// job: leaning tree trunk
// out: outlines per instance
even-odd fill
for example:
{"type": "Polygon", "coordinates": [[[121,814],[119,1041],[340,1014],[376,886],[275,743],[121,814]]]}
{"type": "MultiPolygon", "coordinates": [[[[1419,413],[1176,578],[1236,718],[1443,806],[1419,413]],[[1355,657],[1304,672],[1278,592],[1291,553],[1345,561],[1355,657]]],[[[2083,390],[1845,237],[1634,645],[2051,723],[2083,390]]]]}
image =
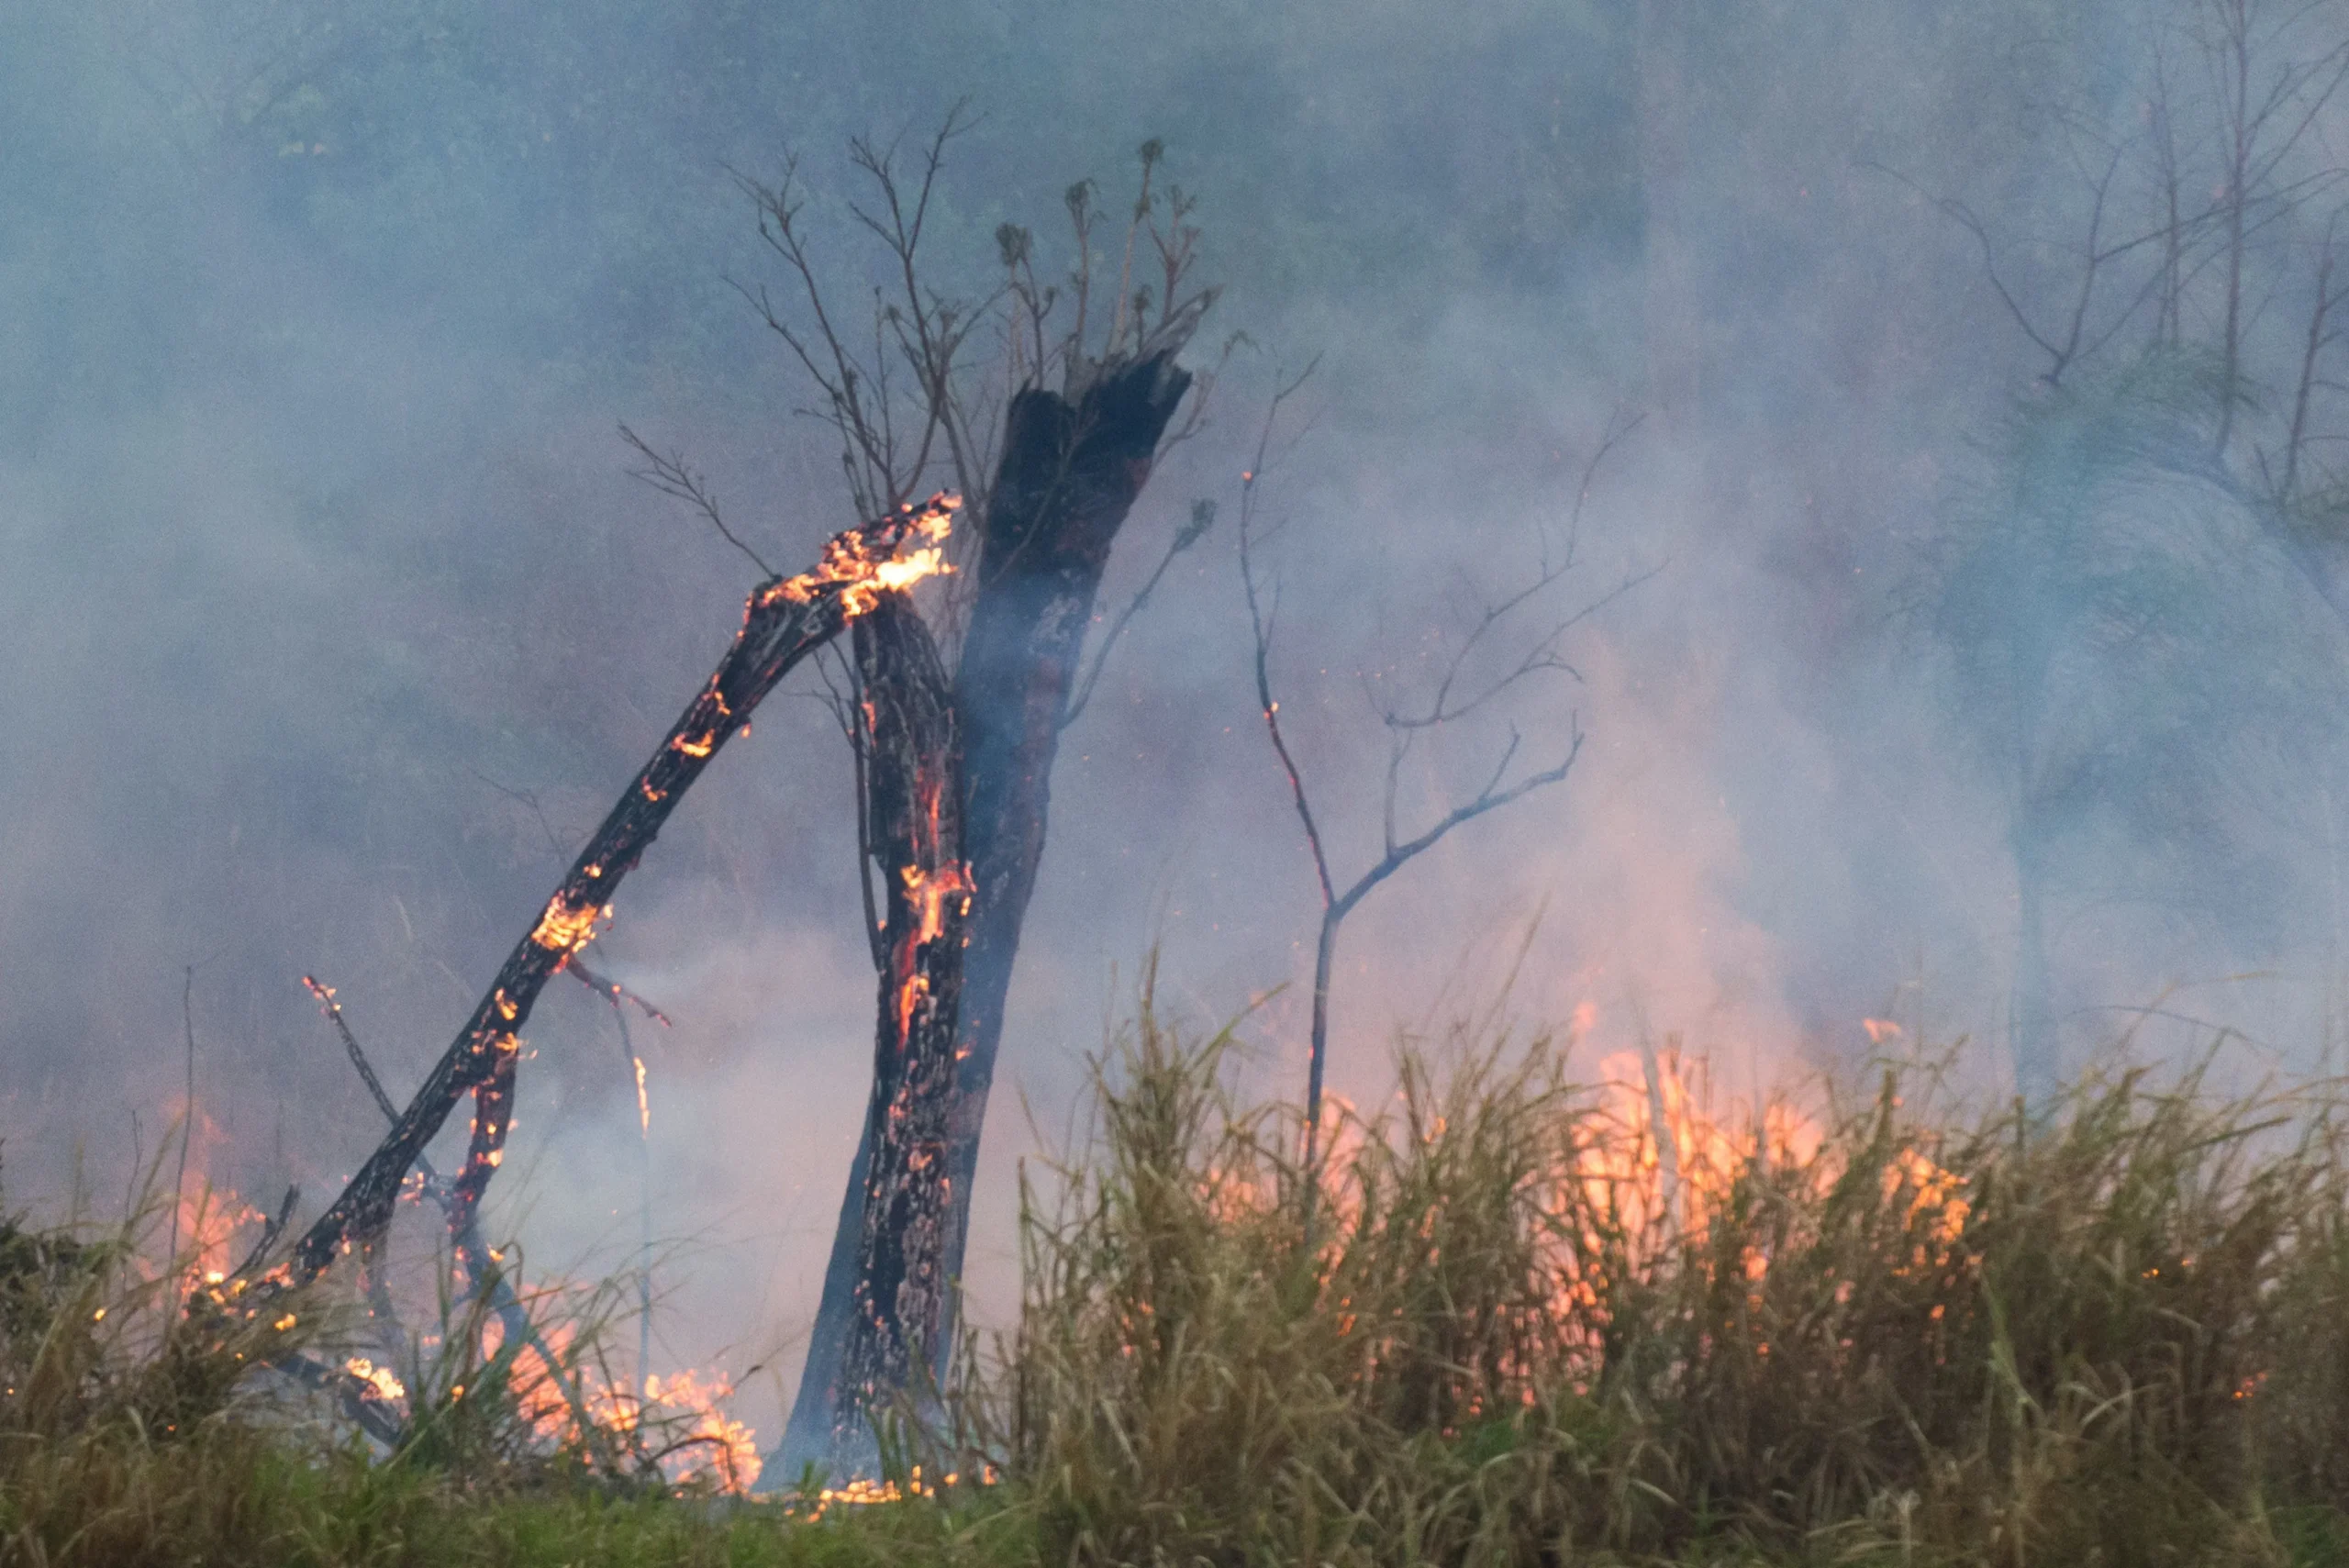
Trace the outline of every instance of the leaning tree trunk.
{"type": "Polygon", "coordinates": [[[451,1184],[448,1216],[452,1236],[469,1233],[484,1189],[500,1162],[509,1125],[519,1034],[543,986],[594,934],[618,886],[651,844],[683,795],[784,675],[853,620],[890,597],[886,590],[931,571],[951,514],[935,501],[844,533],[829,541],[816,569],[760,585],[746,602],[743,625],[725,658],[592,837],[532,928],[516,945],[473,1014],[384,1140],[330,1207],[294,1245],[285,1263],[220,1287],[224,1300],[259,1283],[261,1297],[314,1280],[347,1251],[365,1247],[384,1233],[406,1175],[460,1100],[471,1093],[475,1109],[467,1159],[451,1184]],[[915,558],[896,559],[897,547],[910,541],[922,547],[915,558]]]}
{"type": "MultiPolygon", "coordinates": [[[[1119,531],[1147,478],[1166,427],[1192,380],[1174,361],[1197,317],[1187,311],[1130,357],[1108,361],[1066,395],[1030,386],[1010,403],[1002,453],[984,518],[975,596],[953,688],[963,768],[962,841],[974,890],[967,923],[954,1079],[948,1112],[943,1268],[951,1291],[959,1286],[968,1228],[971,1191],[1020,931],[1045,841],[1052,765],[1101,580],[1119,531]]],[[[866,1187],[882,1169],[869,1122],[851,1170],[798,1394],[782,1442],[767,1460],[768,1485],[796,1477],[809,1463],[854,1464],[833,1447],[847,1347],[854,1320],[866,1187]]],[[[942,1379],[956,1318],[952,1297],[929,1347],[930,1375],[942,1379]]]]}
{"type": "Polygon", "coordinates": [[[962,850],[962,764],[952,698],[931,635],[903,595],[893,595],[854,628],[854,650],[864,700],[867,841],[885,880],[885,899],[873,1084],[861,1148],[871,1151],[857,1226],[852,1309],[831,1409],[831,1455],[842,1469],[871,1470],[877,1459],[873,1422],[929,1362],[948,1324],[949,1127],[971,881],[962,850]]]}

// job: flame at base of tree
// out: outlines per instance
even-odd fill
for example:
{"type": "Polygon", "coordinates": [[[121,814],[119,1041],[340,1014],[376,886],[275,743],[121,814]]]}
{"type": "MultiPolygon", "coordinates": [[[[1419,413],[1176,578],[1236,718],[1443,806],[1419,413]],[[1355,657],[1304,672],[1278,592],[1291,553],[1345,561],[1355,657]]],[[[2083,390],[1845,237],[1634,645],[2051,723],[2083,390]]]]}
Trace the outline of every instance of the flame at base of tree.
{"type": "Polygon", "coordinates": [[[933,1480],[926,1476],[922,1465],[911,1465],[902,1485],[896,1480],[852,1479],[836,1487],[820,1487],[810,1496],[796,1497],[790,1512],[811,1524],[837,1507],[851,1508],[899,1503],[909,1497],[933,1498],[964,1485],[989,1486],[996,1485],[999,1477],[992,1465],[983,1465],[969,1477],[952,1470],[933,1480]]]}

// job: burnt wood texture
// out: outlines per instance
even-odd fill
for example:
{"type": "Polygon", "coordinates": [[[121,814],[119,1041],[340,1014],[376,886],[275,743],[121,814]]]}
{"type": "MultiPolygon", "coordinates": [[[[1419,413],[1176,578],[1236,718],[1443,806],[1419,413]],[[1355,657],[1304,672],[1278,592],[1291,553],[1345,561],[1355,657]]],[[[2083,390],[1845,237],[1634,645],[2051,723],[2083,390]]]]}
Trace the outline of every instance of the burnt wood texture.
{"type": "Polygon", "coordinates": [[[544,985],[595,933],[620,881],[632,870],[688,789],[785,673],[884,598],[887,585],[920,574],[921,562],[897,554],[907,542],[931,561],[947,522],[945,506],[933,501],[833,537],[810,572],[766,582],[750,594],[740,628],[727,654],[578,855],[530,930],[518,940],[473,1012],[384,1138],[341,1193],[262,1282],[273,1287],[307,1283],[344,1253],[372,1242],[387,1226],[405,1178],[462,1096],[475,1099],[467,1160],[452,1179],[448,1221],[454,1235],[470,1231],[483,1190],[500,1162],[510,1118],[519,1031],[544,985]]]}
{"type": "MultiPolygon", "coordinates": [[[[1097,366],[1081,386],[1064,394],[1032,386],[1016,395],[1008,411],[1001,453],[983,518],[974,599],[951,693],[962,760],[961,839],[973,890],[966,923],[952,1088],[946,1107],[942,1269],[948,1291],[944,1310],[927,1345],[927,1375],[942,1382],[955,1326],[954,1288],[963,1268],[971,1193],[1020,932],[1046,838],[1051,773],[1102,579],[1113,547],[1192,376],[1174,361],[1197,318],[1195,311],[1133,356],[1097,366]]],[[[766,1485],[788,1484],[811,1463],[840,1473],[863,1467],[871,1432],[845,1429],[845,1413],[857,1402],[895,1391],[848,1375],[843,1357],[855,1332],[868,1187],[879,1164],[870,1118],[849,1174],[799,1391],[782,1442],[769,1458],[766,1485]]]]}

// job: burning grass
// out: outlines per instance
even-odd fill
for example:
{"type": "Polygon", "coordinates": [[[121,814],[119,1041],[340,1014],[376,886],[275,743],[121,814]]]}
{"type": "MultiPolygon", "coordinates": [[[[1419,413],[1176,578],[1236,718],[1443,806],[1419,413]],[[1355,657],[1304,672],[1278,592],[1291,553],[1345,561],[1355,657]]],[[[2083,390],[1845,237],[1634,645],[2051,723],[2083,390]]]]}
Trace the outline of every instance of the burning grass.
{"type": "Polygon", "coordinates": [[[442,1351],[385,1367],[406,1434],[390,1445],[338,1429],[249,1366],[296,1348],[341,1367],[360,1331],[325,1287],[273,1305],[268,1323],[176,1307],[224,1238],[212,1217],[182,1216],[173,1268],[148,1262],[161,1222],[0,1230],[0,1563],[1601,1563],[2284,1565],[2349,1562],[2349,1151],[2330,1089],[2222,1096],[2199,1077],[2115,1070],[2081,1084],[2043,1121],[1953,1104],[1916,1068],[1762,1108],[1720,1105],[1671,1053],[1581,1063],[1553,1040],[1400,1055],[1396,1096],[1379,1112],[1332,1111],[1318,1173],[1297,1167],[1295,1111],[1236,1097],[1229,1034],[1196,1040],[1153,1014],[1147,1000],[1098,1068],[1089,1139],[1026,1188],[1022,1316],[985,1354],[973,1348],[939,1430],[885,1433],[890,1478],[791,1503],[728,1498],[722,1466],[747,1440],[698,1386],[679,1404],[674,1435],[704,1475],[644,1471],[651,1417],[600,1370],[597,1297],[529,1296],[533,1342],[509,1344],[484,1309],[441,1329],[442,1351]]]}
{"type": "Polygon", "coordinates": [[[723,1415],[723,1390],[691,1373],[648,1378],[642,1398],[601,1373],[601,1305],[615,1292],[516,1293],[531,1328],[517,1343],[504,1341],[508,1313],[458,1304],[393,1367],[351,1352],[369,1340],[364,1315],[333,1277],[246,1315],[215,1285],[240,1208],[205,1198],[183,1207],[150,1201],[124,1221],[36,1226],[21,1217],[0,1219],[0,1564],[140,1568],[150,1564],[390,1565],[774,1565],[982,1559],[971,1524],[936,1505],[858,1510],[854,1518],[809,1529],[781,1507],[731,1506],[725,1497],[747,1459],[748,1432],[723,1415]]]}
{"type": "Polygon", "coordinates": [[[2081,1084],[2041,1123],[2009,1109],[1931,1116],[1931,1074],[1887,1069],[1866,1094],[1717,1115],[1669,1057],[1579,1083],[1556,1042],[1400,1057],[1396,1101],[1378,1116],[1341,1115],[1323,1171],[1297,1169],[1294,1115],[1235,1103],[1224,1071],[1230,1037],[1188,1043],[1145,1007],[1098,1077],[1093,1140],[1027,1199],[1024,1310],[968,1416],[1035,1517],[1046,1562],[1545,1563],[1656,1560],[2024,1565],[2343,1562],[2349,1548],[2349,1176],[2337,1100],[2327,1091],[2221,1098],[2201,1081],[2118,1070],[2081,1084]]]}

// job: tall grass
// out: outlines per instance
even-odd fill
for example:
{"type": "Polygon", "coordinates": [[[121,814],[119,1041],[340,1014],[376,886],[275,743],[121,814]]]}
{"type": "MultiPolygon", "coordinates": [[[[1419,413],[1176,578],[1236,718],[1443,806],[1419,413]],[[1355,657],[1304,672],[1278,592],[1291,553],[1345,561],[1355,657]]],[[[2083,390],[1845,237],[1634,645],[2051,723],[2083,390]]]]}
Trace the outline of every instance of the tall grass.
{"type": "Polygon", "coordinates": [[[604,1382],[599,1401],[573,1398],[597,1366],[601,1314],[615,1292],[518,1292],[507,1312],[443,1294],[440,1318],[397,1358],[401,1396],[364,1407],[372,1434],[355,1429],[331,1396],[356,1391],[338,1369],[354,1348],[385,1355],[342,1281],[277,1299],[255,1315],[204,1288],[204,1247],[194,1240],[171,1257],[164,1203],[146,1202],[123,1221],[36,1225],[21,1216],[0,1218],[0,1566],[127,1568],[201,1563],[284,1568],[351,1564],[586,1568],[587,1564],[785,1564],[971,1558],[965,1525],[941,1510],[877,1513],[819,1530],[795,1529],[777,1510],[726,1512],[697,1486],[672,1487],[661,1463],[707,1451],[690,1418],[626,1400],[604,1382]],[[501,1332],[517,1309],[531,1318],[528,1335],[501,1332]]]}
{"type": "Polygon", "coordinates": [[[1924,1068],[1887,1068],[1855,1094],[1820,1084],[1800,1104],[1709,1106],[1699,1074],[1663,1056],[1636,1082],[1612,1082],[1551,1039],[1398,1052],[1394,1097],[1374,1112],[1332,1111],[1318,1170],[1298,1167],[1296,1111],[1239,1096],[1231,1035],[1194,1036],[1157,1015],[1148,999],[1096,1066],[1090,1132],[1022,1186],[1024,1296],[1016,1326],[964,1362],[939,1429],[884,1432],[903,1501],[877,1507],[758,1505],[674,1494],[643,1427],[597,1429],[595,1294],[521,1336],[458,1302],[402,1364],[407,1389],[390,1435],[357,1436],[254,1365],[305,1347],[328,1366],[365,1331],[336,1283],[258,1317],[185,1309],[189,1261],[156,1262],[152,1216],[113,1228],[0,1221],[0,1565],[282,1564],[1453,1564],[1747,1563],[2060,1568],[2349,1563],[2349,1160],[2330,1090],[2222,1095],[2202,1075],[2115,1069],[2080,1083],[2044,1117],[1956,1105],[1924,1068]],[[912,1465],[993,1483],[925,1489],[912,1465]]]}
{"type": "Polygon", "coordinates": [[[263,1458],[256,1429],[245,1421],[251,1370],[308,1342],[319,1327],[312,1296],[296,1295],[265,1314],[182,1309],[187,1288],[196,1281],[194,1251],[161,1267],[147,1247],[164,1210],[150,1203],[121,1225],[34,1228],[18,1216],[0,1219],[0,1561],[138,1563],[153,1561],[156,1541],[233,1535],[253,1491],[245,1480],[263,1458]]]}
{"type": "Polygon", "coordinates": [[[1026,1295],[1019,1325],[978,1374],[980,1422],[1037,1520],[1047,1562],[1561,1563],[1658,1558],[2025,1565],[2349,1562],[2349,1193],[2334,1104],[2321,1094],[2214,1097],[2200,1079],[2120,1070],[2082,1083],[2041,1121],[2009,1108],[1928,1120],[1931,1075],[1888,1069],[1867,1095],[1709,1120],[1676,1079],[1641,1094],[1577,1083],[1557,1041],[1455,1051],[1445,1067],[1406,1050],[1389,1108],[1344,1120],[1322,1170],[1297,1169],[1295,1113],[1234,1100],[1228,1035],[1192,1040],[1145,1007],[1097,1073],[1091,1139],[1024,1194],[1026,1295]]]}

